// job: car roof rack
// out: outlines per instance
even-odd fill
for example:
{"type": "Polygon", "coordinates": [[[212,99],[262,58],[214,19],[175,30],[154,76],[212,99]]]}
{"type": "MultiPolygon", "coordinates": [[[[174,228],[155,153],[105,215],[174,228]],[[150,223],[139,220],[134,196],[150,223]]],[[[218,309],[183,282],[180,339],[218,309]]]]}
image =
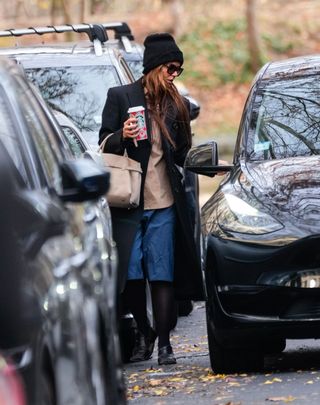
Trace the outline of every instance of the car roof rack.
{"type": "Polygon", "coordinates": [[[11,29],[0,31],[0,37],[18,37],[26,35],[40,35],[52,33],[62,33],[69,32],[86,33],[91,41],[97,46],[100,41],[100,45],[108,40],[107,30],[113,31],[115,38],[121,41],[126,52],[132,52],[132,47],[130,41],[135,39],[128,24],[124,22],[109,22],[111,23],[91,24],[70,24],[55,26],[45,26],[11,29]]]}

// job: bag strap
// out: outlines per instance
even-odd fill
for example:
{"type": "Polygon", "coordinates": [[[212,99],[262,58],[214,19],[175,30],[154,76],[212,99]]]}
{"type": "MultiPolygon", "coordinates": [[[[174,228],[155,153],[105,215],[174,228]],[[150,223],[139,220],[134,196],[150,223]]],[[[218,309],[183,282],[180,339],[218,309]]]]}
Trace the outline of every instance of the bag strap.
{"type": "Polygon", "coordinates": [[[107,141],[114,133],[110,133],[112,134],[107,135],[99,146],[98,151],[99,152],[103,152],[105,146],[107,141]]]}
{"type": "MultiPolygon", "coordinates": [[[[113,135],[114,135],[114,133],[110,133],[112,134],[107,135],[99,146],[98,150],[96,151],[99,153],[103,153],[103,151],[108,139],[113,135]]],[[[126,148],[124,150],[124,155],[122,156],[128,156],[126,148]]]]}

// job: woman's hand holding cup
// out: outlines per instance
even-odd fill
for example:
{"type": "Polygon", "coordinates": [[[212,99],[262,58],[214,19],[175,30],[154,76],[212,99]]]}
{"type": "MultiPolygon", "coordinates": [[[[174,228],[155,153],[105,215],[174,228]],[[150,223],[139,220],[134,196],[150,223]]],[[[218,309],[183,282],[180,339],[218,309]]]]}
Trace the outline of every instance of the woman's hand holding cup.
{"type": "Polygon", "coordinates": [[[130,117],[124,122],[123,131],[123,138],[125,139],[127,138],[132,139],[135,144],[136,147],[137,145],[137,140],[135,139],[139,134],[139,128],[138,123],[136,118],[130,117]]]}

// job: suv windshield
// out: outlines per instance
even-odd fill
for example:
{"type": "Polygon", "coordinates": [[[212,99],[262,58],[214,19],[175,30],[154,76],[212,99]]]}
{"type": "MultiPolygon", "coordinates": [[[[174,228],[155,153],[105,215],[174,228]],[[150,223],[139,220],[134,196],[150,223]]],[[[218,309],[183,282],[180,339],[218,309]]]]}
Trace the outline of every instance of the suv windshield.
{"type": "Polygon", "coordinates": [[[258,91],[255,99],[250,126],[249,138],[247,143],[250,160],[263,160],[278,159],[301,156],[318,155],[320,151],[320,82],[318,76],[313,75],[285,80],[274,81],[258,91]]]}
{"type": "Polygon", "coordinates": [[[105,103],[108,89],[121,84],[118,74],[113,66],[104,65],[86,66],[81,66],[46,67],[36,68],[27,68],[26,73],[28,77],[38,88],[50,107],[67,115],[80,129],[89,144],[97,145],[98,139],[98,132],[100,128],[102,111],[105,103]]]}

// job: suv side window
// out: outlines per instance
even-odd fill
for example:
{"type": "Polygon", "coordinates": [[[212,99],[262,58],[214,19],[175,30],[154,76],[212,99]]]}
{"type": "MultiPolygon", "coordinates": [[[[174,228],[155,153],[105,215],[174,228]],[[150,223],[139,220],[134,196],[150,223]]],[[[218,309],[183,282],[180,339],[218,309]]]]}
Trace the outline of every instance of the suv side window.
{"type": "Polygon", "coordinates": [[[137,60],[126,60],[127,64],[129,67],[133,75],[135,80],[137,80],[142,77],[143,73],[142,74],[143,69],[142,60],[141,61],[137,60]]]}
{"type": "MultiPolygon", "coordinates": [[[[47,185],[51,186],[57,191],[61,191],[61,184],[59,162],[56,152],[60,151],[57,145],[54,151],[50,143],[52,141],[54,146],[55,141],[53,136],[50,136],[50,142],[48,138],[52,130],[41,108],[33,97],[28,97],[28,93],[20,94],[21,100],[21,106],[27,125],[39,157],[41,161],[40,163],[46,178],[47,185]]],[[[62,160],[61,156],[60,160],[62,160]]]]}
{"type": "Polygon", "coordinates": [[[62,129],[68,143],[74,156],[78,158],[82,156],[82,155],[85,151],[86,150],[84,146],[81,142],[72,128],[66,126],[62,126],[62,129]]]}
{"type": "Polygon", "coordinates": [[[32,183],[30,180],[30,174],[27,173],[26,167],[24,163],[24,157],[21,153],[21,146],[17,135],[18,131],[14,124],[9,108],[8,104],[3,93],[2,94],[2,89],[0,86],[0,123],[1,121],[0,130],[0,141],[4,146],[6,151],[10,157],[16,169],[16,173],[21,183],[21,182],[26,185],[32,183]]]}

